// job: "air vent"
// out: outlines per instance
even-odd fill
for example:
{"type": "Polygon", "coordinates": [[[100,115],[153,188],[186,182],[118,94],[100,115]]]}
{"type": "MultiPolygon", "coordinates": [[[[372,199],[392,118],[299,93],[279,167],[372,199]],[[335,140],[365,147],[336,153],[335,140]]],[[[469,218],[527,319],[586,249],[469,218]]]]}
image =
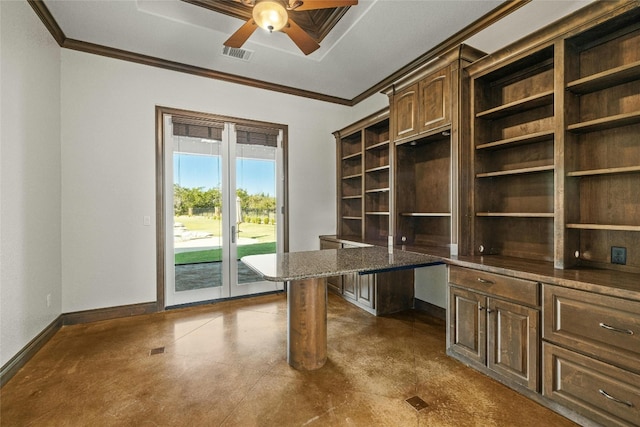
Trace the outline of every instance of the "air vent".
{"type": "Polygon", "coordinates": [[[223,56],[226,56],[246,61],[250,60],[254,52],[252,51],[240,48],[233,48],[224,46],[222,52],[223,56]]]}

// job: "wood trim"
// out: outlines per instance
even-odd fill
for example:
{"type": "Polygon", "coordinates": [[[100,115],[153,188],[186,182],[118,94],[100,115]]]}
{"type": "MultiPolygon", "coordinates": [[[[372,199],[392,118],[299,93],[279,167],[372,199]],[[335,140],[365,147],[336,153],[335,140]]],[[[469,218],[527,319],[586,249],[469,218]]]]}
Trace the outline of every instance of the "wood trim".
{"type": "Polygon", "coordinates": [[[503,66],[507,61],[512,62],[536,50],[540,50],[554,44],[554,40],[560,37],[568,38],[600,23],[638,7],[638,0],[624,0],[620,1],[596,1],[528,35],[504,47],[482,59],[470,65],[467,69],[470,76],[484,75],[499,66],[503,66]]]}
{"type": "Polygon", "coordinates": [[[373,95],[380,92],[394,81],[425,64],[485,28],[531,1],[532,0],[509,0],[452,36],[407,65],[403,67],[364,92],[351,99],[342,98],[245,77],[238,76],[210,69],[185,64],[91,43],[67,38],[55,20],[42,0],[27,0],[35,12],[60,46],[59,47],[136,63],[194,75],[248,86],[341,105],[354,106],[373,95]]]}
{"type": "Polygon", "coordinates": [[[120,318],[153,313],[158,311],[156,302],[144,303],[103,308],[62,314],[62,320],[64,326],[73,325],[120,318]]]}
{"type": "Polygon", "coordinates": [[[26,0],[51,34],[60,47],[63,47],[63,44],[66,39],[66,36],[53,17],[48,9],[44,4],[42,0],[26,0]]]}
{"type": "Polygon", "coordinates": [[[0,387],[4,386],[44,345],[48,342],[63,325],[63,315],[60,315],[44,329],[34,338],[15,355],[0,369],[0,387]]]}
{"type": "Polygon", "coordinates": [[[355,105],[365,99],[378,92],[382,92],[395,81],[414,71],[463,42],[473,35],[479,32],[533,0],[508,0],[482,17],[434,47],[421,56],[378,83],[371,88],[352,99],[352,105],[355,105]]]}

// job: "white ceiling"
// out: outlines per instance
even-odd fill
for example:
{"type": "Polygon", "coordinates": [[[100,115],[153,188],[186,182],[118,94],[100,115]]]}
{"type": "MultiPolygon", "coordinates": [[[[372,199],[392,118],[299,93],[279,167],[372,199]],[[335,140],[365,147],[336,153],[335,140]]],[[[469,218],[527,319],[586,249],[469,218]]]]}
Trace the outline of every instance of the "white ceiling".
{"type": "MultiPolygon", "coordinates": [[[[243,47],[255,52],[249,62],[222,56],[223,42],[242,25],[243,21],[177,0],[43,0],[67,38],[88,42],[280,85],[345,99],[353,99],[500,5],[503,0],[360,0],[358,5],[351,8],[323,41],[320,49],[308,56],[303,55],[285,34],[257,30],[243,47]]],[[[534,0],[467,41],[473,47],[490,52],[587,4],[592,0],[534,0]]]]}

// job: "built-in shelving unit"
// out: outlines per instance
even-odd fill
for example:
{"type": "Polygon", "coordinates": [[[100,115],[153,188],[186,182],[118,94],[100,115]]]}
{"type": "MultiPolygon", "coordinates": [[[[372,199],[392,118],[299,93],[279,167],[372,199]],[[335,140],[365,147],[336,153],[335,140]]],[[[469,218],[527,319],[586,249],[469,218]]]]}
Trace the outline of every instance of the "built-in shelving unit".
{"type": "Polygon", "coordinates": [[[565,80],[567,120],[565,133],[566,207],[565,213],[566,247],[565,263],[636,271],[640,271],[640,205],[640,144],[637,139],[640,134],[640,22],[623,16],[565,40],[565,80]],[[611,250],[612,246],[627,248],[625,265],[611,264],[611,250]]]}
{"type": "Polygon", "coordinates": [[[372,241],[385,241],[389,232],[390,212],[390,178],[391,174],[389,128],[389,111],[385,109],[342,130],[334,133],[338,147],[340,186],[338,190],[338,235],[344,238],[352,238],[357,241],[365,240],[372,241]]]}
{"type": "Polygon", "coordinates": [[[471,78],[471,92],[473,125],[472,129],[473,205],[473,254],[495,254],[551,261],[554,256],[554,141],[555,137],[554,46],[550,45],[496,69],[489,69],[471,78]]]}

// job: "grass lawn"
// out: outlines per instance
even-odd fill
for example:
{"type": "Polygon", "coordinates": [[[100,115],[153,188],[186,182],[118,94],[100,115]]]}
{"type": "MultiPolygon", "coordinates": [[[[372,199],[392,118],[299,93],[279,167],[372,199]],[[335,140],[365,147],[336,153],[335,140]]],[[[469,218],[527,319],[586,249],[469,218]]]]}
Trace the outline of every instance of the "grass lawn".
{"type": "MultiPolygon", "coordinates": [[[[221,261],[221,249],[212,249],[208,250],[184,252],[175,254],[175,265],[221,261]]],[[[268,242],[266,243],[262,243],[238,246],[237,251],[238,259],[246,255],[276,253],[276,242],[268,242]]]]}
{"type": "MultiPolygon", "coordinates": [[[[221,220],[218,220],[201,216],[176,216],[173,221],[181,223],[190,231],[205,231],[211,233],[215,236],[220,236],[222,228],[221,220]]],[[[266,224],[241,223],[239,227],[239,237],[256,239],[258,243],[276,242],[276,225],[266,224]]]]}
{"type": "MultiPolygon", "coordinates": [[[[257,243],[249,245],[242,245],[237,247],[238,255],[238,259],[246,255],[263,254],[276,252],[276,225],[267,224],[241,223],[239,227],[239,237],[255,239],[257,243]]],[[[190,231],[202,231],[210,233],[215,236],[220,236],[222,228],[221,220],[218,220],[201,216],[179,216],[174,218],[174,221],[181,223],[190,231]]],[[[175,254],[175,265],[184,264],[221,261],[221,249],[209,249],[207,250],[183,252],[175,254]]]]}

